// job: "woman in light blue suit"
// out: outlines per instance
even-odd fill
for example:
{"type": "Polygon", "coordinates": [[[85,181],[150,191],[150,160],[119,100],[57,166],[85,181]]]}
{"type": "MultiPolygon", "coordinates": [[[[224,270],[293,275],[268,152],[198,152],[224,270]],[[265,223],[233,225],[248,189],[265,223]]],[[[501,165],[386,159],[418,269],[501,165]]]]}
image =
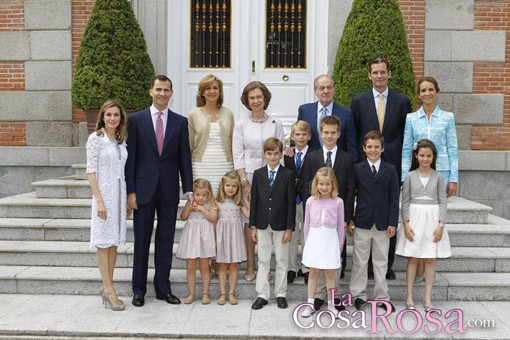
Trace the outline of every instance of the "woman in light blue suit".
{"type": "Polygon", "coordinates": [[[444,177],[446,184],[448,197],[452,196],[457,191],[458,175],[458,146],[456,129],[455,125],[454,114],[440,109],[437,103],[437,98],[439,91],[438,81],[432,77],[424,77],[418,81],[417,90],[418,96],[422,103],[418,111],[408,114],[406,120],[402,153],[402,182],[409,171],[412,161],[413,148],[416,142],[421,139],[429,139],[434,143],[437,149],[438,153],[436,164],[436,169],[441,172],[444,177]]]}

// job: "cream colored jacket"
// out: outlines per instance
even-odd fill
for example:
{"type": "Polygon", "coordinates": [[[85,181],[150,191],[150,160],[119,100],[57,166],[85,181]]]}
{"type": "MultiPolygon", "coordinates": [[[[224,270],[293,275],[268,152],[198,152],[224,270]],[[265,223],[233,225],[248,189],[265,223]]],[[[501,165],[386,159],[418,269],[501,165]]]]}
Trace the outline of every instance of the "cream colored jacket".
{"type": "MultiPolygon", "coordinates": [[[[201,161],[209,138],[211,119],[209,114],[203,112],[201,107],[196,107],[188,113],[188,125],[190,146],[192,157],[192,161],[201,161]]],[[[221,107],[217,117],[221,132],[221,138],[223,147],[228,161],[233,161],[232,152],[232,140],[234,125],[234,120],[232,111],[225,107],[221,107]]]]}

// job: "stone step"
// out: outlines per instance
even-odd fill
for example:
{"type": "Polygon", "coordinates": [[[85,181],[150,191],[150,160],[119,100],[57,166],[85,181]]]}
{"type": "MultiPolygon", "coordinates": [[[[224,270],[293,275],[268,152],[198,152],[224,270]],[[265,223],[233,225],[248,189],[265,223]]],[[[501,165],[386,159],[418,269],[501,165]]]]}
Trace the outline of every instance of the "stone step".
{"type": "MultiPolygon", "coordinates": [[[[96,249],[90,246],[88,242],[27,241],[0,241],[0,265],[58,266],[81,267],[96,267],[96,249]]],[[[452,257],[447,259],[437,259],[437,270],[443,272],[510,272],[510,248],[461,247],[452,247],[452,257]]],[[[117,268],[131,268],[133,261],[133,243],[127,243],[118,247],[117,268]]],[[[399,271],[405,271],[407,262],[405,258],[396,255],[393,269],[399,271]]],[[[175,256],[178,244],[174,244],[173,268],[186,268],[186,261],[175,256]]],[[[347,269],[352,269],[352,246],[347,246],[347,269]]],[[[151,243],[149,266],[153,266],[154,245],[151,243]]],[[[274,255],[271,264],[274,269],[274,255]]],[[[245,268],[245,263],[241,263],[241,268],[245,268]]]]}
{"type": "MultiPolygon", "coordinates": [[[[3,198],[0,199],[0,217],[9,218],[47,218],[70,219],[83,219],[90,218],[91,212],[91,199],[76,199],[54,198],[36,198],[36,192],[32,192],[3,198]]],[[[185,203],[182,199],[179,207],[178,216],[185,203]]]]}
{"type": "MultiPolygon", "coordinates": [[[[88,241],[90,238],[90,219],[65,219],[43,218],[0,218],[0,239],[6,240],[45,241],[88,241]]],[[[493,215],[489,215],[488,220],[488,224],[447,224],[446,227],[450,237],[451,246],[474,247],[507,247],[510,243],[510,221],[493,215]]],[[[127,242],[133,242],[133,220],[127,220],[127,242]]],[[[175,240],[178,241],[185,222],[177,219],[176,228],[175,240]]],[[[352,238],[348,236],[347,240],[348,244],[352,244],[352,238]]]]}
{"type": "MultiPolygon", "coordinates": [[[[0,266],[0,294],[46,294],[97,295],[101,284],[98,269],[91,267],[50,267],[28,266],[0,266]]],[[[510,301],[510,290],[507,285],[510,280],[510,273],[440,273],[436,275],[432,299],[438,301],[443,300],[466,301],[510,301]]],[[[118,268],[115,272],[115,285],[117,293],[121,296],[131,296],[131,268],[118,268]]],[[[173,269],[171,272],[172,292],[181,298],[187,296],[186,269],[173,269]]],[[[389,292],[392,300],[401,301],[405,299],[405,272],[397,272],[397,280],[388,281],[389,292]]],[[[242,279],[243,272],[241,270],[236,292],[239,299],[253,299],[257,297],[255,290],[255,281],[247,282],[242,279]]],[[[302,300],[306,295],[306,287],[301,277],[287,288],[287,298],[291,300],[302,300]]],[[[210,289],[211,296],[214,302],[219,293],[217,277],[213,277],[210,289]]],[[[420,283],[415,286],[414,296],[416,301],[422,300],[424,293],[424,283],[420,283]]],[[[153,269],[149,269],[148,280],[148,296],[154,296],[154,292],[151,284],[154,273],[153,269]]],[[[345,278],[340,281],[342,291],[347,291],[351,273],[347,272],[345,278]]],[[[369,280],[367,290],[370,297],[373,292],[374,280],[369,280]]],[[[200,275],[197,271],[197,296],[201,295],[200,275]]],[[[271,283],[271,290],[274,282],[274,278],[271,283]]]]}
{"type": "Polygon", "coordinates": [[[75,199],[92,199],[92,192],[90,188],[88,180],[77,180],[75,175],[69,176],[60,178],[41,181],[30,183],[35,190],[37,198],[55,198],[62,199],[66,198],[75,199]]]}
{"type": "MultiPolygon", "coordinates": [[[[90,219],[61,219],[27,218],[0,218],[0,239],[5,240],[34,241],[90,241],[90,219]]],[[[126,237],[128,242],[134,242],[133,227],[133,219],[127,219],[127,230],[126,237]]],[[[181,220],[176,220],[176,228],[175,239],[179,240],[182,231],[184,227],[185,222],[181,220]]],[[[158,221],[155,221],[152,239],[154,241],[156,225],[158,221]]]]}
{"type": "Polygon", "coordinates": [[[86,167],[88,166],[85,164],[74,164],[71,166],[74,171],[75,171],[75,175],[74,177],[79,180],[87,180],[86,167]]]}
{"type": "Polygon", "coordinates": [[[453,196],[448,199],[448,205],[447,222],[449,223],[464,224],[468,223],[475,224],[487,224],[489,215],[493,210],[491,207],[456,196],[453,196]]]}

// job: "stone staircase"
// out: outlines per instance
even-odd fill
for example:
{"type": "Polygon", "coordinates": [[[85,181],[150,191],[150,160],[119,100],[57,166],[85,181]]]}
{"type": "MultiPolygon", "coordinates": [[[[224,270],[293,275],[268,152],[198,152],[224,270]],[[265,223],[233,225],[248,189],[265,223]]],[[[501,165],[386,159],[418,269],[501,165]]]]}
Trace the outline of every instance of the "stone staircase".
{"type": "MultiPolygon", "coordinates": [[[[76,175],[33,183],[34,192],[0,199],[0,293],[19,294],[71,294],[96,295],[100,286],[100,276],[96,267],[95,250],[89,244],[90,191],[83,166],[75,165],[76,175]]],[[[438,261],[436,282],[433,293],[433,300],[447,300],[510,301],[510,221],[491,215],[492,208],[454,196],[450,201],[447,224],[452,246],[452,258],[438,261]]],[[[130,278],[133,253],[133,238],[132,221],[128,220],[127,243],[119,247],[115,276],[117,292],[122,296],[131,296],[130,278]]],[[[406,259],[397,256],[394,266],[398,280],[388,282],[392,300],[403,300],[405,296],[405,275],[406,259]]],[[[185,261],[174,257],[171,278],[174,295],[187,296],[185,261]]],[[[256,297],[254,282],[247,283],[242,279],[244,265],[242,263],[237,291],[238,298],[252,299],[256,297]]],[[[306,295],[306,287],[299,277],[288,289],[288,299],[303,300],[306,295]]],[[[352,245],[348,237],[348,267],[341,287],[347,291],[350,276],[352,245]]],[[[213,278],[211,293],[214,299],[218,293],[217,278],[213,278]]],[[[184,223],[177,220],[176,242],[178,242],[184,223]]],[[[417,299],[422,299],[424,286],[421,282],[417,287],[417,299]]],[[[149,261],[149,281],[153,274],[153,257],[149,261]]],[[[148,284],[148,295],[154,295],[152,285],[148,284]]],[[[370,279],[369,295],[374,284],[370,279]]]]}

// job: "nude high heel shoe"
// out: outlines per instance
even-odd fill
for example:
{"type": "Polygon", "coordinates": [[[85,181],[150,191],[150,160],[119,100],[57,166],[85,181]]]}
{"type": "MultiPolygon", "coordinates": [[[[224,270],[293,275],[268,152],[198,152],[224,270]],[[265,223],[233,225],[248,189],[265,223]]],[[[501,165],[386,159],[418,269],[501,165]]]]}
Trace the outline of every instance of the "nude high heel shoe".
{"type": "Polygon", "coordinates": [[[125,310],[125,305],[119,299],[120,303],[118,304],[113,304],[107,295],[106,292],[103,291],[102,296],[102,300],[105,307],[105,308],[109,308],[113,311],[121,311],[125,310]]]}

